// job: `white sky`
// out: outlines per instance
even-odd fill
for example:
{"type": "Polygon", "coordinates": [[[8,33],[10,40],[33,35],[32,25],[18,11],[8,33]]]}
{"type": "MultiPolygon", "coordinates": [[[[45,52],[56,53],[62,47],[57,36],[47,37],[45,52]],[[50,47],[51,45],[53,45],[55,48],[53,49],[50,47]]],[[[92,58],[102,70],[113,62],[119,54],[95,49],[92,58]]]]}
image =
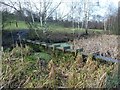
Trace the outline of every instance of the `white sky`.
{"type": "MultiPolygon", "coordinates": [[[[106,8],[108,5],[118,7],[118,1],[120,1],[120,0],[88,0],[93,3],[91,4],[93,5],[97,4],[95,2],[99,1],[100,6],[98,7],[96,7],[96,14],[98,14],[102,16],[103,16],[107,13],[105,12],[108,12],[107,8],[106,8]]],[[[59,3],[60,1],[65,2],[61,4],[58,10],[63,13],[65,14],[69,12],[70,9],[67,7],[69,7],[69,3],[72,2],[78,2],[78,3],[82,0],[45,0],[48,1],[54,2],[54,4],[58,5],[55,3],[59,3]]],[[[39,9],[39,2],[43,0],[10,0],[13,2],[19,2],[17,1],[24,2],[34,2],[39,9]]],[[[3,0],[1,1],[8,2],[9,2],[9,0],[3,0]]]]}

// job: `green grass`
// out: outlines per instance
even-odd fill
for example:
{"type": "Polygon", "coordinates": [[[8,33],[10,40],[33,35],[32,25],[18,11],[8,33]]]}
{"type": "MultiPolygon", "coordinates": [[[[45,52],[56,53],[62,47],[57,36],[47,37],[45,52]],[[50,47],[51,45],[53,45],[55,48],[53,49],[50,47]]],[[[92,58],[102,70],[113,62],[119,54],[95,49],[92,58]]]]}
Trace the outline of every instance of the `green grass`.
{"type": "Polygon", "coordinates": [[[42,52],[38,53],[34,53],[34,56],[37,57],[44,59],[48,61],[52,58],[51,57],[49,54],[42,52]]]}
{"type": "MultiPolygon", "coordinates": [[[[79,28],[70,28],[72,27],[67,28],[61,25],[55,24],[47,23],[47,29],[50,31],[54,32],[58,32],[71,33],[75,33],[73,32],[77,33],[81,32],[85,32],[85,29],[81,28],[77,29],[79,28]]],[[[11,23],[11,26],[9,23],[3,28],[9,30],[15,30],[24,29],[28,29],[30,28],[26,25],[28,24],[24,24],[26,23],[22,21],[18,21],[18,26],[17,28],[15,23],[11,23]]],[[[44,27],[40,27],[40,23],[35,22],[34,26],[35,24],[34,29],[40,30],[44,29],[44,27]]],[[[89,32],[93,32],[94,31],[100,33],[103,31],[99,29],[89,29],[88,33],[89,32]]]]}
{"type": "Polygon", "coordinates": [[[51,57],[52,56],[48,54],[43,52],[38,52],[40,53],[35,53],[31,55],[26,57],[25,59],[28,61],[35,62],[38,60],[38,57],[41,61],[41,59],[46,61],[46,62],[50,61],[51,57]]]}
{"type": "MultiPolygon", "coordinates": [[[[76,28],[68,27],[69,28],[62,26],[61,26],[57,24],[49,24],[49,30],[53,32],[60,32],[71,33],[75,33],[73,32],[77,33],[81,32],[85,32],[85,29],[83,28],[78,28],[80,29],[76,28]]],[[[98,29],[89,29],[89,32],[93,31],[98,32],[102,32],[102,30],[98,29]]]]}
{"type": "MultiPolygon", "coordinates": [[[[85,31],[85,29],[83,28],[78,28],[80,29],[76,28],[70,28],[72,27],[66,28],[67,27],[58,26],[50,25],[48,29],[50,31],[55,32],[53,33],[59,32],[64,33],[62,32],[67,33],[84,33],[85,31]]],[[[96,29],[88,29],[88,32],[93,32],[94,31],[96,33],[102,33],[103,31],[104,30],[96,29]]]]}
{"type": "Polygon", "coordinates": [[[21,21],[18,21],[18,26],[17,28],[15,22],[11,23],[11,25],[8,23],[4,28],[4,29],[11,30],[15,30],[24,29],[28,29],[27,24],[26,26],[25,22],[21,21]]]}

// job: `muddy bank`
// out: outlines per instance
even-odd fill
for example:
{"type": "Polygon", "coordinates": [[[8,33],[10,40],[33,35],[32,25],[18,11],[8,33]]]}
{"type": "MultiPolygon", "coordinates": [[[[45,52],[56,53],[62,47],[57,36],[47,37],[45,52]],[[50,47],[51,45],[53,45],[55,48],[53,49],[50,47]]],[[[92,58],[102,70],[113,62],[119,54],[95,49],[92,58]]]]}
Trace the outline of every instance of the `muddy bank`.
{"type": "MultiPolygon", "coordinates": [[[[35,31],[37,32],[33,31],[30,31],[28,38],[29,39],[33,40],[37,40],[41,42],[45,42],[49,43],[52,42],[50,43],[61,42],[66,42],[70,40],[73,40],[74,35],[70,33],[69,34],[67,33],[58,33],[60,32],[54,33],[49,31],[44,33],[41,31],[35,31]]],[[[75,36],[76,36],[76,35],[75,34],[75,36]]]]}
{"type": "Polygon", "coordinates": [[[86,38],[87,38],[91,37],[95,35],[94,33],[90,33],[89,35],[85,35],[85,33],[78,33],[78,32],[73,34],[73,33],[59,32],[53,32],[49,31],[44,33],[41,31],[36,31],[36,32],[31,30],[29,34],[28,39],[34,40],[38,40],[42,42],[55,43],[65,42],[72,41],[75,39],[79,39],[83,37],[86,38]]]}
{"type": "Polygon", "coordinates": [[[4,48],[11,47],[12,47],[17,43],[15,42],[20,43],[20,39],[21,40],[24,38],[29,39],[35,41],[33,40],[37,40],[41,42],[52,43],[58,43],[67,42],[71,41],[71,42],[75,39],[79,39],[84,37],[85,38],[93,37],[94,35],[95,34],[90,34],[86,36],[84,33],[73,33],[75,34],[71,33],[59,32],[54,32],[48,31],[44,33],[43,32],[42,30],[34,31],[36,30],[27,30],[23,29],[25,30],[11,30],[13,31],[7,30],[3,30],[2,33],[2,44],[4,48]]]}
{"type": "Polygon", "coordinates": [[[2,46],[5,48],[9,47],[13,47],[13,46],[15,43],[20,41],[20,39],[21,38],[22,40],[22,38],[26,38],[29,32],[29,30],[25,29],[21,30],[2,30],[2,46]],[[19,35],[20,37],[19,39],[19,35]]]}

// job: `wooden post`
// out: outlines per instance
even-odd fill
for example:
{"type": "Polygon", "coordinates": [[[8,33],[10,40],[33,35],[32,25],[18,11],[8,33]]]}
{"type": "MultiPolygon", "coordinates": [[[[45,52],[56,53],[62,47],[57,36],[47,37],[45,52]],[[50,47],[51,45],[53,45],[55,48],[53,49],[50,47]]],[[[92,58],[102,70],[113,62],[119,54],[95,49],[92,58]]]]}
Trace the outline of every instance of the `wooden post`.
{"type": "Polygon", "coordinates": [[[16,27],[18,27],[18,25],[17,21],[15,21],[16,27]]]}
{"type": "Polygon", "coordinates": [[[55,51],[56,47],[60,47],[60,44],[56,45],[58,44],[54,45],[53,46],[53,51],[55,51]]]}
{"type": "Polygon", "coordinates": [[[62,46],[62,51],[65,52],[64,46],[63,48],[62,46]]]}
{"type": "Polygon", "coordinates": [[[46,44],[46,49],[48,49],[48,45],[49,46],[47,42],[46,44]]]}
{"type": "Polygon", "coordinates": [[[55,45],[53,45],[53,51],[55,51],[55,45]]]}
{"type": "Polygon", "coordinates": [[[64,52],[68,49],[70,49],[70,46],[65,46],[63,47],[62,48],[63,53],[64,52]]]}

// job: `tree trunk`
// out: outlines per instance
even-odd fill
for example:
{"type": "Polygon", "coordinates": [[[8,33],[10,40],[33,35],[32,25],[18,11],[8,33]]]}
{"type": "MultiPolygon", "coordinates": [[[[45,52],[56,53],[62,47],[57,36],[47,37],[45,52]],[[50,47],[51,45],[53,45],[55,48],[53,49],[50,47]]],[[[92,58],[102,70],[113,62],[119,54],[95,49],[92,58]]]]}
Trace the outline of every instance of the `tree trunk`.
{"type": "Polygon", "coordinates": [[[31,11],[32,23],[34,23],[34,17],[32,13],[31,11]]]}
{"type": "Polygon", "coordinates": [[[78,20],[78,30],[80,29],[80,25],[79,27],[80,22],[78,20]]]}
{"type": "Polygon", "coordinates": [[[34,23],[34,17],[32,11],[32,7],[30,2],[30,4],[31,12],[30,12],[32,20],[32,23],[34,23]]]}
{"type": "Polygon", "coordinates": [[[85,32],[87,36],[88,33],[88,21],[86,19],[85,24],[85,32]]]}
{"type": "Polygon", "coordinates": [[[88,33],[88,0],[85,0],[84,3],[84,7],[85,19],[85,32],[87,36],[88,33]]]}
{"type": "Polygon", "coordinates": [[[42,6],[42,2],[40,0],[40,9],[39,16],[41,28],[43,26],[42,15],[42,11],[41,10],[42,6]]]}
{"type": "Polygon", "coordinates": [[[104,31],[106,31],[106,23],[104,19],[104,31]]]}
{"type": "Polygon", "coordinates": [[[47,25],[46,27],[47,24],[47,20],[46,22],[47,18],[47,14],[46,7],[47,9],[46,5],[46,1],[44,1],[44,17],[43,15],[44,23],[44,28],[43,33],[46,33],[47,29],[47,25]]]}

